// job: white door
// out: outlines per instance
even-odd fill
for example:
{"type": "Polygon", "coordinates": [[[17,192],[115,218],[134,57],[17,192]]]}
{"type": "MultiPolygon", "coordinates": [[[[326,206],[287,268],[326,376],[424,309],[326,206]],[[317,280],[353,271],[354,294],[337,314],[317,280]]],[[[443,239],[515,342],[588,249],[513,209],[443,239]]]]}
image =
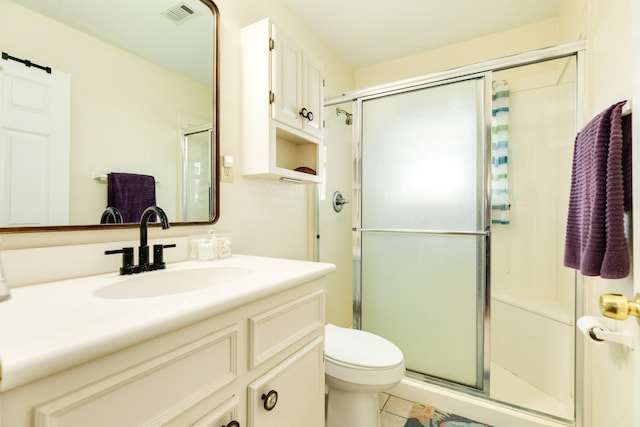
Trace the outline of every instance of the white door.
{"type": "Polygon", "coordinates": [[[67,225],[69,214],[69,161],[70,139],[70,76],[53,69],[51,73],[10,60],[1,60],[0,65],[0,226],[67,225]]]}

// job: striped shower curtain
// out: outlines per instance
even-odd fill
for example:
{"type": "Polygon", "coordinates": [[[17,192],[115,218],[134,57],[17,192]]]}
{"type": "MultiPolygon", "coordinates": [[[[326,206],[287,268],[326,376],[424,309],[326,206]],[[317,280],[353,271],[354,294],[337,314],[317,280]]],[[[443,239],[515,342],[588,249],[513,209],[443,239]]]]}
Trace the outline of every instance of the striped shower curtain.
{"type": "Polygon", "coordinates": [[[492,99],[492,117],[491,158],[491,181],[492,186],[491,199],[492,210],[491,214],[492,224],[509,224],[509,211],[510,205],[509,200],[508,177],[507,169],[508,157],[509,104],[509,87],[505,81],[497,81],[492,84],[493,88],[492,99]]]}

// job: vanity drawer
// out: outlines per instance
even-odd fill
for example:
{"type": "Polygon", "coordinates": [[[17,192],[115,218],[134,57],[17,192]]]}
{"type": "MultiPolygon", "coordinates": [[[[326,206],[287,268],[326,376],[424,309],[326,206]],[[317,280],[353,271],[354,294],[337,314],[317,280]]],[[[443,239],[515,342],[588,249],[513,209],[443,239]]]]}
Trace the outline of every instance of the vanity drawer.
{"type": "MultiPolygon", "coordinates": [[[[217,393],[237,378],[237,326],[233,325],[180,346],[121,372],[56,399],[35,408],[35,427],[68,427],[157,426],[170,424],[177,419],[189,418],[194,422],[207,413],[192,409],[203,407],[200,402],[218,400],[217,393]]],[[[228,394],[219,399],[229,398],[228,394]]]]}
{"type": "MultiPolygon", "coordinates": [[[[293,347],[293,344],[315,331],[324,327],[324,290],[318,290],[307,295],[290,301],[270,310],[249,317],[249,368],[253,369],[280,352],[290,347],[290,354],[297,349],[293,347]]],[[[299,348],[306,343],[300,342],[299,348]]]]}

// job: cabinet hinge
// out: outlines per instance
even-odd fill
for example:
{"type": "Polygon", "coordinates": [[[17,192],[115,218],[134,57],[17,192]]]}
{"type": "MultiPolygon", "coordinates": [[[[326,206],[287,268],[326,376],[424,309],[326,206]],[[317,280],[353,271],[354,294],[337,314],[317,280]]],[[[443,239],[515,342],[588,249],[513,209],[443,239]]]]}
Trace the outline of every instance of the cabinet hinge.
{"type": "Polygon", "coordinates": [[[273,38],[270,38],[269,41],[269,49],[270,51],[274,50],[275,46],[275,42],[273,38]]]}
{"type": "Polygon", "coordinates": [[[272,104],[275,102],[275,96],[274,92],[270,91],[269,94],[269,103],[272,104]]]}
{"type": "Polygon", "coordinates": [[[322,81],[322,87],[326,87],[326,81],[324,78],[322,81]]]}

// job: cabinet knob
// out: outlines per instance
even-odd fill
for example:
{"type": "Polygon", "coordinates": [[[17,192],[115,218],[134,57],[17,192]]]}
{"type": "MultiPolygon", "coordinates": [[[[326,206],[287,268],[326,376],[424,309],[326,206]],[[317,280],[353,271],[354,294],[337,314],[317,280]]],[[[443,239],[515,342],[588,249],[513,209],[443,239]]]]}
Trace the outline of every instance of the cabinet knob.
{"type": "Polygon", "coordinates": [[[305,108],[302,108],[298,114],[309,121],[313,121],[314,118],[314,114],[310,111],[305,108]]]}
{"type": "Polygon", "coordinates": [[[270,411],[276,406],[278,399],[278,395],[277,391],[273,390],[271,390],[266,394],[262,394],[261,398],[264,402],[263,406],[265,410],[270,411]]]}
{"type": "Polygon", "coordinates": [[[224,427],[240,427],[240,423],[239,422],[234,420],[235,421],[232,421],[228,424],[225,426],[221,426],[224,427]]]}

